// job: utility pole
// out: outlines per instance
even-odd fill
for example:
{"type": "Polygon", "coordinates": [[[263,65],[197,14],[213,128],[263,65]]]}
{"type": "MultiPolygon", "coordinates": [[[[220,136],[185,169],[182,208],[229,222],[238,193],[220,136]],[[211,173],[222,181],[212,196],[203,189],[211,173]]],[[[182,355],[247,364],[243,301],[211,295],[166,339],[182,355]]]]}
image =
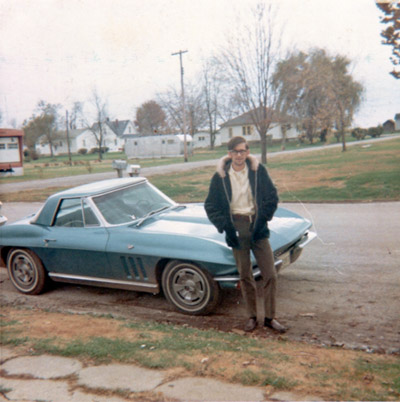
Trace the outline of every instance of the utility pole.
{"type": "Polygon", "coordinates": [[[184,145],[184,161],[187,162],[188,160],[187,149],[186,128],[186,109],[185,104],[184,83],[184,72],[182,60],[182,54],[189,52],[186,50],[184,51],[180,50],[179,52],[173,53],[172,52],[173,57],[175,55],[179,55],[180,59],[181,81],[182,106],[183,118],[183,123],[184,145]]]}
{"type": "Polygon", "coordinates": [[[70,147],[69,130],[68,112],[68,110],[66,110],[66,127],[67,141],[68,151],[69,165],[72,166],[71,154],[70,147]]]}

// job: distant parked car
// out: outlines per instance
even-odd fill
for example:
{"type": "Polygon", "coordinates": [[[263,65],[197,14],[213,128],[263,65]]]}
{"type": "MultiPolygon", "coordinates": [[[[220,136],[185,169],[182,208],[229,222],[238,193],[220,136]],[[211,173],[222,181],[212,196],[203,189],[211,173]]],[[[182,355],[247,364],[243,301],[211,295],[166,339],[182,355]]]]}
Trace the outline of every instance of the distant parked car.
{"type": "MultiPolygon", "coordinates": [[[[25,294],[38,294],[43,291],[47,280],[148,292],[156,294],[162,290],[170,303],[181,312],[189,314],[207,314],[215,308],[219,300],[220,288],[237,286],[239,278],[232,252],[225,242],[224,238],[208,220],[202,204],[177,204],[142,177],[107,180],[81,186],[52,195],[38,212],[21,220],[0,226],[0,255],[2,264],[7,266],[9,276],[16,289],[25,294]]],[[[274,218],[270,223],[271,243],[275,256],[277,269],[296,260],[304,247],[315,235],[310,230],[311,222],[284,208],[278,208],[274,218]]],[[[254,277],[261,274],[254,264],[254,277]]]]}

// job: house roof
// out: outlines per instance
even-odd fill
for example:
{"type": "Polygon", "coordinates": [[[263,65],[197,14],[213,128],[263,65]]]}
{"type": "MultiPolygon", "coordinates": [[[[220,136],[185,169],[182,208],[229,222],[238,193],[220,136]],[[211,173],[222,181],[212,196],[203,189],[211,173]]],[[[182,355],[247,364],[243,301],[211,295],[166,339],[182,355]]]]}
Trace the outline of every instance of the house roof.
{"type": "MultiPolygon", "coordinates": [[[[259,109],[261,112],[261,108],[258,108],[244,113],[232,119],[227,121],[220,126],[223,127],[230,127],[235,126],[250,125],[254,125],[253,119],[252,117],[252,113],[257,112],[259,109]]],[[[271,109],[270,108],[270,112],[272,115],[272,121],[276,123],[279,119],[275,117],[279,114],[271,109]]],[[[294,119],[292,117],[288,116],[287,115],[286,120],[294,119]]]]}
{"type": "Polygon", "coordinates": [[[246,112],[241,115],[238,116],[225,122],[220,126],[222,127],[233,126],[244,125],[253,124],[252,118],[250,112],[246,112]]]}
{"type": "MultiPolygon", "coordinates": [[[[127,126],[130,122],[130,120],[121,120],[123,121],[116,120],[114,121],[106,120],[105,123],[118,137],[122,137],[127,126]]],[[[97,122],[93,124],[92,129],[93,130],[98,130],[99,124],[98,122],[97,122]]]]}
{"type": "Polygon", "coordinates": [[[85,131],[87,130],[85,129],[73,129],[69,131],[69,138],[77,138],[79,135],[85,131]]]}
{"type": "Polygon", "coordinates": [[[113,121],[107,121],[108,126],[115,132],[117,136],[121,137],[124,133],[125,130],[127,126],[130,122],[130,120],[126,120],[118,121],[120,120],[117,120],[113,121]]]}

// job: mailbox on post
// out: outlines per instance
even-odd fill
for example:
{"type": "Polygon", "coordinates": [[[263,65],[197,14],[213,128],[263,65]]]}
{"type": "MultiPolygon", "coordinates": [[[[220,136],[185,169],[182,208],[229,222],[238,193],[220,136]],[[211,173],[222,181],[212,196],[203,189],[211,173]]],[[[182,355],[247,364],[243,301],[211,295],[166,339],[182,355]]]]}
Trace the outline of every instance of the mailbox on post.
{"type": "Polygon", "coordinates": [[[112,163],[112,168],[114,168],[117,172],[118,177],[123,177],[123,170],[125,170],[127,166],[127,161],[125,160],[114,160],[112,163]]]}
{"type": "Polygon", "coordinates": [[[140,165],[128,165],[126,169],[127,174],[131,177],[136,177],[140,175],[140,165]]]}

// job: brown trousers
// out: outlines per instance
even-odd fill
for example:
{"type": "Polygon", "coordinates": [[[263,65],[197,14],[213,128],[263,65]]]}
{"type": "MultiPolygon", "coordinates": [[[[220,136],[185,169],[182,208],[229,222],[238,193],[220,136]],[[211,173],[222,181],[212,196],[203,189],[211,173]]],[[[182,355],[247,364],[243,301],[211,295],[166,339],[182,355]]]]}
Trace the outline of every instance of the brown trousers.
{"type": "Polygon", "coordinates": [[[245,303],[246,311],[248,317],[257,317],[257,291],[256,284],[253,277],[250,256],[252,250],[255,257],[262,276],[261,293],[264,309],[264,316],[271,319],[275,318],[276,304],[277,274],[275,269],[273,253],[268,238],[262,239],[256,242],[251,242],[251,232],[252,226],[250,222],[234,220],[234,224],[239,236],[240,249],[233,248],[233,254],[235,258],[240,277],[241,292],[245,303]]]}

